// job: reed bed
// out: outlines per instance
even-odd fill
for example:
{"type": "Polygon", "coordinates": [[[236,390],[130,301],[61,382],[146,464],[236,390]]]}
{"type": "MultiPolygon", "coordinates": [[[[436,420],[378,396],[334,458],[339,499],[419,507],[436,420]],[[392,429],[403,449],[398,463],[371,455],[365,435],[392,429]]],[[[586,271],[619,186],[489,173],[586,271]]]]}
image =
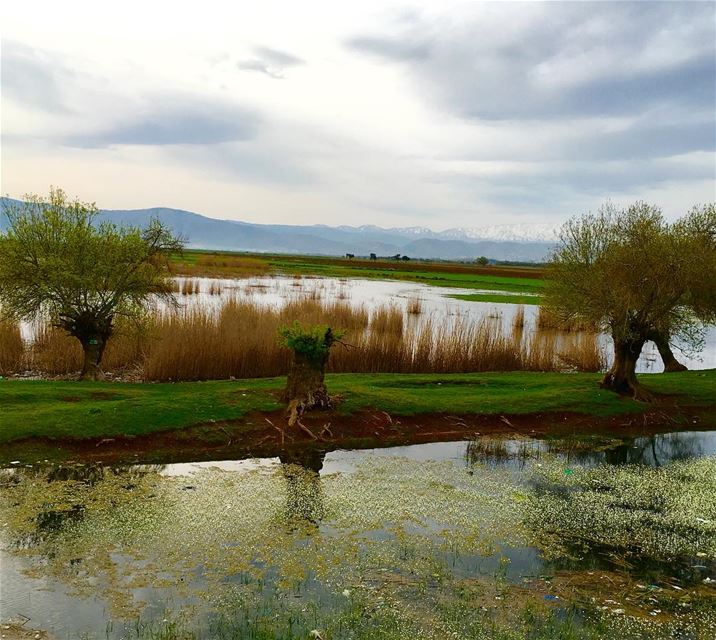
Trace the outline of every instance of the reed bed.
{"type": "Polygon", "coordinates": [[[249,301],[229,299],[216,314],[204,309],[194,309],[181,313],[165,312],[155,320],[148,352],[143,364],[144,376],[147,380],[191,380],[277,376],[287,372],[290,352],[279,345],[277,337],[278,328],[297,320],[307,324],[329,324],[357,334],[368,328],[369,316],[365,309],[339,302],[323,304],[311,298],[302,300],[291,300],[280,310],[261,306],[249,301]]]}
{"type": "MultiPolygon", "coordinates": [[[[129,372],[148,381],[196,380],[278,376],[287,373],[290,353],[278,343],[277,328],[297,320],[305,324],[324,324],[346,331],[342,343],[334,346],[327,369],[334,372],[453,373],[524,370],[541,371],[570,370],[596,371],[604,366],[597,335],[584,333],[567,334],[545,329],[525,335],[524,322],[514,322],[505,331],[500,320],[486,317],[476,321],[468,316],[442,319],[424,318],[419,321],[411,314],[395,305],[386,305],[369,312],[364,306],[355,306],[340,300],[326,301],[311,297],[292,299],[279,309],[258,304],[251,299],[229,298],[220,308],[194,307],[157,311],[140,326],[118,324],[116,334],[108,343],[103,363],[106,372],[129,372]]],[[[79,342],[44,324],[39,329],[28,359],[33,370],[51,374],[70,374],[80,369],[82,356],[79,342]]]]}
{"type": "MultiPolygon", "coordinates": [[[[34,341],[25,354],[29,369],[51,375],[68,375],[81,370],[83,358],[82,349],[78,340],[70,336],[66,332],[47,323],[39,323],[36,328],[34,341]]],[[[107,343],[102,362],[103,369],[118,374],[136,370],[138,373],[151,342],[153,318],[149,317],[140,322],[120,319],[115,323],[115,333],[107,343]]]]}
{"type": "Polygon", "coordinates": [[[423,303],[421,299],[417,296],[409,299],[407,305],[407,313],[411,315],[418,315],[422,314],[423,310],[423,303]]]}
{"type": "Polygon", "coordinates": [[[19,325],[17,323],[5,320],[0,320],[0,375],[5,375],[22,369],[25,349],[19,325]]]}
{"type": "Polygon", "coordinates": [[[223,254],[218,254],[205,254],[199,255],[195,262],[178,258],[177,262],[172,265],[172,271],[178,275],[207,277],[238,278],[268,275],[271,269],[270,263],[260,258],[223,254]]]}
{"type": "Polygon", "coordinates": [[[200,281],[192,278],[188,278],[183,281],[181,287],[181,294],[186,296],[189,295],[195,295],[201,293],[201,288],[200,281]]]}
{"type": "Polygon", "coordinates": [[[561,318],[548,308],[541,306],[538,309],[536,324],[537,328],[543,330],[556,330],[566,332],[596,332],[596,328],[592,324],[576,319],[565,319],[561,318]]]}

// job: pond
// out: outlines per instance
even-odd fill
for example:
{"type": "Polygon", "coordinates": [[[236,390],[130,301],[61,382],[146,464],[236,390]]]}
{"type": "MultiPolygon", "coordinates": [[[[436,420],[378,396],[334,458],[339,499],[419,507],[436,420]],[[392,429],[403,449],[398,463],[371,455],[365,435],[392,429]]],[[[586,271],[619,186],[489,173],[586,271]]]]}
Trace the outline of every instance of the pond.
{"type": "Polygon", "coordinates": [[[716,432],[667,432],[638,438],[601,435],[546,439],[490,436],[464,441],[348,451],[290,450],[275,458],[114,467],[98,465],[15,465],[0,472],[2,618],[20,620],[57,638],[199,637],[254,638],[714,638],[716,627],[716,432]]]}

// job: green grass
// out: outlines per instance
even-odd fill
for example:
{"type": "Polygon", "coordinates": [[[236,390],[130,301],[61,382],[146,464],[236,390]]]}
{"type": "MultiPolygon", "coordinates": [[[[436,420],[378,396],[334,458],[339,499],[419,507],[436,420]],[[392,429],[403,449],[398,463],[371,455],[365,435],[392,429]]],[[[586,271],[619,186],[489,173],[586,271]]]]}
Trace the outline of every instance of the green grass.
{"type": "Polygon", "coordinates": [[[502,294],[498,293],[480,293],[476,294],[454,294],[446,296],[454,299],[477,302],[508,303],[526,305],[540,305],[542,296],[536,295],[502,294]]]}
{"type": "Polygon", "coordinates": [[[536,278],[526,278],[470,273],[455,273],[429,270],[413,270],[401,269],[399,265],[394,268],[374,268],[358,265],[347,265],[325,264],[308,260],[304,262],[276,260],[269,261],[277,272],[293,274],[318,275],[326,277],[341,277],[389,280],[393,279],[417,282],[433,286],[478,289],[489,289],[502,291],[540,293],[544,285],[544,281],[536,278]]]}
{"type": "MultiPolygon", "coordinates": [[[[340,278],[393,280],[414,282],[439,287],[488,290],[504,293],[484,293],[449,296],[467,300],[491,302],[507,302],[519,304],[538,304],[544,284],[540,269],[525,267],[479,267],[465,263],[414,261],[407,263],[384,261],[372,262],[358,259],[351,261],[343,259],[313,256],[292,256],[219,252],[216,255],[246,257],[265,265],[270,274],[301,275],[340,278]],[[532,297],[519,294],[534,294],[532,297]],[[501,271],[508,275],[500,275],[501,271]]],[[[173,261],[180,271],[179,265],[185,265],[189,274],[202,275],[197,263],[199,256],[213,252],[189,250],[180,256],[173,256],[173,261]]],[[[225,277],[233,277],[229,266],[225,277]]],[[[245,277],[247,273],[236,273],[245,277]]]]}
{"type": "MultiPolygon", "coordinates": [[[[0,442],[5,443],[26,437],[75,438],[108,437],[122,434],[139,435],[200,424],[241,418],[252,411],[273,411],[283,407],[278,400],[284,378],[166,384],[83,383],[68,381],[0,380],[0,442]]],[[[598,374],[576,374],[512,372],[502,373],[426,375],[382,374],[329,374],[327,381],[330,391],[345,398],[338,411],[347,414],[371,408],[397,415],[448,412],[454,414],[512,414],[571,412],[600,416],[643,412],[646,406],[597,388],[598,374]]],[[[691,406],[712,406],[716,391],[716,370],[643,375],[644,384],[653,391],[676,396],[679,404],[691,406]]]]}

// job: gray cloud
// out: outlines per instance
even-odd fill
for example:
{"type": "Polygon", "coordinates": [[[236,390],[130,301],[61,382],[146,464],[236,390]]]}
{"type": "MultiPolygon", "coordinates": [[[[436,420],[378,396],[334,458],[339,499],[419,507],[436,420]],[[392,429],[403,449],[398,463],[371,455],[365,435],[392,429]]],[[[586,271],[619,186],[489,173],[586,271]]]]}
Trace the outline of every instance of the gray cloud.
{"type": "Polygon", "coordinates": [[[257,56],[271,64],[282,67],[289,67],[304,64],[304,60],[286,52],[271,48],[262,46],[258,46],[254,50],[257,56]]]}
{"type": "Polygon", "coordinates": [[[63,95],[63,84],[73,78],[73,73],[57,62],[57,60],[41,51],[17,42],[6,41],[2,42],[2,56],[0,56],[2,87],[3,94],[29,107],[54,112],[67,110],[63,95]]]}
{"type": "Polygon", "coordinates": [[[583,136],[578,135],[565,140],[557,152],[564,156],[577,157],[583,160],[599,161],[617,158],[625,160],[667,157],[701,151],[708,152],[716,150],[716,127],[713,121],[686,121],[661,124],[644,123],[630,127],[623,131],[603,133],[583,136]]]}
{"type": "MultiPolygon", "coordinates": [[[[536,210],[550,212],[557,204],[562,210],[566,203],[587,199],[596,202],[605,199],[680,183],[695,183],[714,179],[713,160],[704,158],[700,161],[684,162],[677,159],[647,159],[594,163],[589,161],[574,163],[555,162],[541,164],[537,170],[531,165],[524,169],[516,168],[509,172],[499,175],[481,176],[468,174],[447,173],[441,178],[474,199],[517,211],[532,212],[536,210]]],[[[685,202],[684,209],[692,204],[685,202]]]]}
{"type": "Polygon", "coordinates": [[[378,37],[363,36],[349,39],[347,43],[350,47],[359,51],[376,55],[380,57],[395,61],[421,61],[426,59],[430,55],[431,45],[428,41],[413,40],[409,38],[403,39],[389,39],[378,37]]]}
{"type": "Polygon", "coordinates": [[[127,118],[109,127],[97,132],[71,136],[64,141],[71,146],[94,148],[116,145],[210,145],[227,142],[251,139],[255,136],[259,122],[258,114],[242,107],[200,102],[165,95],[147,108],[139,110],[138,114],[127,118]]]}
{"type": "Polygon", "coordinates": [[[304,60],[286,52],[264,46],[254,47],[255,58],[241,60],[237,63],[237,67],[243,71],[250,71],[262,73],[274,79],[283,79],[285,69],[304,64],[304,60]]]}
{"type": "Polygon", "coordinates": [[[627,115],[664,104],[713,108],[716,92],[716,62],[714,54],[714,21],[716,9],[712,3],[671,2],[575,3],[550,2],[533,5],[504,4],[504,20],[487,11],[461,21],[429,21],[416,17],[394,35],[362,34],[346,42],[349,48],[409,67],[421,92],[463,117],[482,119],[550,119],[568,117],[627,115]],[[530,19],[516,20],[522,11],[530,19]]]}

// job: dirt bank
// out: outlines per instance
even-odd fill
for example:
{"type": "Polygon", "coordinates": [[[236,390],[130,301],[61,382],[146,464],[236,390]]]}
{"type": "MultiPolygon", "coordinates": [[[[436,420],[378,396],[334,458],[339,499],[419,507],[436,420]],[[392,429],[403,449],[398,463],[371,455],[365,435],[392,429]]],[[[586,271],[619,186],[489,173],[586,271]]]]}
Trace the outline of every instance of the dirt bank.
{"type": "Polygon", "coordinates": [[[634,437],[674,431],[716,429],[713,412],[703,407],[661,406],[644,413],[602,417],[573,413],[549,413],[485,415],[462,415],[438,413],[409,416],[393,416],[383,411],[369,410],[346,416],[330,412],[316,412],[303,418],[301,427],[288,427],[284,412],[252,413],[239,420],[200,424],[185,429],[163,431],[141,436],[123,436],[108,438],[30,438],[4,445],[0,461],[6,464],[11,461],[32,462],[45,459],[104,463],[171,462],[271,457],[307,449],[330,451],[337,449],[361,449],[445,441],[469,440],[484,435],[506,435],[533,438],[591,435],[609,437],[634,437]]]}

